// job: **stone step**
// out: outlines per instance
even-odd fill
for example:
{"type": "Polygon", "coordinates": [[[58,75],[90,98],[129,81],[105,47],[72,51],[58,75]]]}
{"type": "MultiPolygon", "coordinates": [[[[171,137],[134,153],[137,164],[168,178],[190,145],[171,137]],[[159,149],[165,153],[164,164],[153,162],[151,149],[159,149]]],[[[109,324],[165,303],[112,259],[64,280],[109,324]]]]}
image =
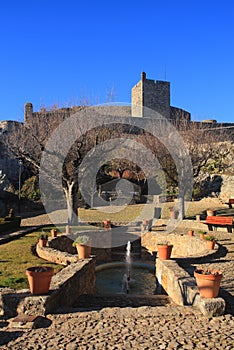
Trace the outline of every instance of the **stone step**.
{"type": "Polygon", "coordinates": [[[166,295],[138,295],[118,294],[120,295],[115,294],[115,295],[81,295],[73,305],[73,307],[78,308],[91,308],[96,307],[94,308],[105,307],[129,307],[152,306],[164,306],[172,304],[171,299],[166,295]]]}

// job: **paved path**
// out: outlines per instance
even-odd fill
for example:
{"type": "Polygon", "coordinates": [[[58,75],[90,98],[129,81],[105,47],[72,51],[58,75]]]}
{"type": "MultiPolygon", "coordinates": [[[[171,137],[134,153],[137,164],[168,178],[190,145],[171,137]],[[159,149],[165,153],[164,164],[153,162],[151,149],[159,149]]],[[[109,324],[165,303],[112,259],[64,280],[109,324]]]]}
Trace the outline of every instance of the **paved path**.
{"type": "Polygon", "coordinates": [[[0,341],[3,345],[6,340],[8,340],[7,344],[1,346],[0,348],[7,350],[11,349],[34,350],[42,349],[69,350],[94,350],[117,349],[121,350],[134,349],[138,350],[179,349],[188,349],[229,350],[234,349],[234,317],[230,315],[221,316],[210,320],[203,316],[197,311],[190,307],[151,307],[129,308],[106,308],[99,311],[95,311],[77,312],[77,310],[67,310],[65,314],[61,313],[56,315],[47,315],[52,322],[49,328],[44,328],[21,332],[16,330],[0,331],[0,341]],[[9,341],[10,338],[16,339],[9,341]]]}

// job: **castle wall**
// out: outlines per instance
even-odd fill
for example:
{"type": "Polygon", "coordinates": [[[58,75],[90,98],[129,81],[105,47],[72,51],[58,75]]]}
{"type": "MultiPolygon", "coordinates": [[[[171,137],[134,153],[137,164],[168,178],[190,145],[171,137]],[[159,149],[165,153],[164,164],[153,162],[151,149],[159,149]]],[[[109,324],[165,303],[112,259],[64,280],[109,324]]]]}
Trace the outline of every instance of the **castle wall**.
{"type": "Polygon", "coordinates": [[[4,143],[1,143],[1,136],[5,133],[9,134],[9,135],[20,132],[21,129],[23,125],[22,123],[15,121],[3,121],[1,122],[0,123],[0,170],[2,170],[3,174],[6,174],[9,181],[14,183],[15,184],[19,183],[18,182],[19,170],[19,161],[15,156],[14,154],[10,152],[10,150],[5,147],[4,143]]]}
{"type": "Polygon", "coordinates": [[[141,79],[132,89],[132,116],[135,117],[143,117],[143,104],[144,106],[143,99],[143,82],[141,79]]]}
{"type": "Polygon", "coordinates": [[[143,84],[143,94],[144,106],[153,110],[161,114],[166,118],[170,119],[170,83],[168,82],[161,81],[157,81],[146,79],[143,84]]]}
{"type": "Polygon", "coordinates": [[[177,121],[182,120],[191,121],[191,114],[188,112],[180,108],[175,107],[171,106],[170,109],[170,119],[173,121],[177,121]]]}
{"type": "Polygon", "coordinates": [[[157,81],[146,79],[146,73],[142,72],[141,76],[141,80],[132,88],[132,116],[137,117],[155,117],[154,113],[151,114],[150,111],[144,110],[143,106],[146,107],[161,114],[166,118],[170,119],[170,83],[163,81],[157,81]]]}

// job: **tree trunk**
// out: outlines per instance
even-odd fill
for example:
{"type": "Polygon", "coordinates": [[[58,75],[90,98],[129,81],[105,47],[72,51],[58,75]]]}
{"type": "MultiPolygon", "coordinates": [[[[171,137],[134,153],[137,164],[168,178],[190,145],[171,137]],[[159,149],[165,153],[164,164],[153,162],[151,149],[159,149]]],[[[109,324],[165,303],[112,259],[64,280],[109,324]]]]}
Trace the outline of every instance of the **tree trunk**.
{"type": "Polygon", "coordinates": [[[78,225],[78,183],[74,181],[70,182],[72,183],[66,182],[66,187],[63,187],[67,202],[68,218],[68,225],[70,226],[74,226],[78,225]]]}

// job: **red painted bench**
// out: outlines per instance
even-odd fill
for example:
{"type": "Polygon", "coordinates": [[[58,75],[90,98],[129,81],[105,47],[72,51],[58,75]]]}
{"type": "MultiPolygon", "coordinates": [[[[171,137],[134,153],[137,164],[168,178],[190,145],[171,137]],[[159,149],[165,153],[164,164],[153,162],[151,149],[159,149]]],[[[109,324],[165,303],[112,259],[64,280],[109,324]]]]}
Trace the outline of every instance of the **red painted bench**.
{"type": "Polygon", "coordinates": [[[229,208],[232,208],[232,204],[234,204],[234,199],[229,199],[227,204],[229,205],[229,208]]]}
{"type": "Polygon", "coordinates": [[[209,230],[213,231],[213,227],[215,227],[215,228],[219,226],[227,227],[227,231],[231,233],[232,233],[232,227],[234,227],[233,221],[233,217],[221,216],[207,216],[206,219],[206,221],[202,223],[209,225],[208,226],[209,230]]]}

